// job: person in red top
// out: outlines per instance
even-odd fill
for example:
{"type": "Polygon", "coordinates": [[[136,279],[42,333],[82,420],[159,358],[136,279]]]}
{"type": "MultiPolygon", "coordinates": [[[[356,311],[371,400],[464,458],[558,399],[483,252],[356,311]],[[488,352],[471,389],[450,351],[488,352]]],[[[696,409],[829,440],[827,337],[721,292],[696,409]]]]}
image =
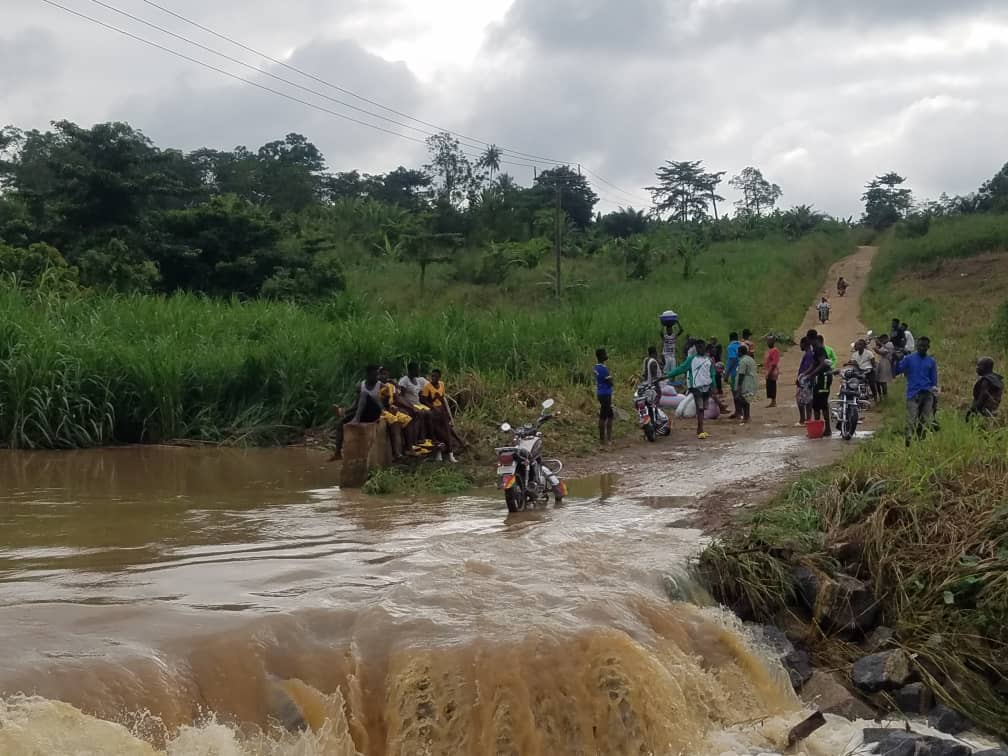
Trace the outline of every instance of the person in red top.
{"type": "Polygon", "coordinates": [[[767,342],[768,350],[766,354],[764,363],[766,391],[767,397],[770,401],[768,408],[776,407],[777,391],[777,385],[780,369],[780,352],[773,337],[768,337],[767,342]]]}

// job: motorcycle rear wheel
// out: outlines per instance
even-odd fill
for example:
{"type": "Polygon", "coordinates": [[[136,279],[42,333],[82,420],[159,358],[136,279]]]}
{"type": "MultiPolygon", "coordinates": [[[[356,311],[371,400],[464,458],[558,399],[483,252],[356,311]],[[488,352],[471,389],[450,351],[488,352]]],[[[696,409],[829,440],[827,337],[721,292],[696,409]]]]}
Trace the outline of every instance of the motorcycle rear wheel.
{"type": "Polygon", "coordinates": [[[526,503],[526,496],[524,486],[520,481],[516,481],[512,487],[505,490],[505,502],[509,513],[514,513],[524,510],[526,503]]]}

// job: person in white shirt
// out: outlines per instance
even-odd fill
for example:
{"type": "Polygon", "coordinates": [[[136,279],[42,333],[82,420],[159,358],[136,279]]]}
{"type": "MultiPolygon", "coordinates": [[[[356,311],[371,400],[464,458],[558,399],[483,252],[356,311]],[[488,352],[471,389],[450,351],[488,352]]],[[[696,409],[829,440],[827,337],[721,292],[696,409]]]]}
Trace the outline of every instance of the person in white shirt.
{"type": "Polygon", "coordinates": [[[905,350],[908,354],[913,353],[916,349],[915,339],[907,324],[902,322],[901,327],[904,333],[906,342],[905,346],[905,350]]]}
{"type": "Polygon", "coordinates": [[[865,375],[873,397],[873,400],[877,402],[879,398],[879,392],[876,377],[876,358],[874,353],[867,348],[867,343],[865,339],[858,339],[854,345],[854,349],[851,354],[850,362],[858,367],[865,375]]]}
{"type": "Polygon", "coordinates": [[[409,451],[413,446],[430,437],[431,433],[430,424],[430,408],[423,404],[419,395],[428,381],[420,373],[419,367],[415,362],[407,365],[407,375],[402,377],[398,383],[401,400],[399,404],[401,410],[413,417],[413,422],[406,426],[406,447],[409,451]]]}

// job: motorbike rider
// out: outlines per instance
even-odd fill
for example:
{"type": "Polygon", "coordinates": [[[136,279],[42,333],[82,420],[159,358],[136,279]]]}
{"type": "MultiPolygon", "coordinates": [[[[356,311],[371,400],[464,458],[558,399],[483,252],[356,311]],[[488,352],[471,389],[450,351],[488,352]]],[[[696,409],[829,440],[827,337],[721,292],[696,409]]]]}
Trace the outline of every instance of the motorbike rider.
{"type": "Polygon", "coordinates": [[[697,439],[709,439],[709,434],[704,431],[704,416],[715,380],[715,365],[708,352],[707,345],[702,339],[696,342],[696,352],[688,358],[682,365],[667,372],[666,377],[671,379],[679,375],[686,374],[689,393],[693,396],[696,408],[697,428],[697,439]]]}
{"type": "Polygon", "coordinates": [[[876,359],[874,353],[868,349],[866,339],[858,339],[855,343],[849,360],[853,364],[863,373],[872,395],[873,401],[877,402],[879,399],[879,392],[876,380],[876,359]]]}

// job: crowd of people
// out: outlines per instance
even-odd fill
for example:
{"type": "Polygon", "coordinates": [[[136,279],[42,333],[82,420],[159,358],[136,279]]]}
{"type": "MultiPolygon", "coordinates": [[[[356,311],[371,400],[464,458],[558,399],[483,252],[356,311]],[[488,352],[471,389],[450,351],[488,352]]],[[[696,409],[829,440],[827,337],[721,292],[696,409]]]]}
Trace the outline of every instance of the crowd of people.
{"type": "MultiPolygon", "coordinates": [[[[887,400],[889,384],[901,375],[906,381],[906,444],[934,429],[939,392],[937,360],[930,354],[930,340],[925,336],[915,337],[906,322],[894,317],[889,332],[855,341],[846,364],[840,365],[837,353],[816,329],[809,330],[799,342],[801,357],[794,383],[798,426],[822,420],[824,437],[832,435],[831,394],[835,376],[843,366],[859,370],[875,403],[887,400]]],[[[725,346],[715,337],[700,339],[685,335],[682,362],[679,347],[685,331],[678,315],[670,311],[662,314],[661,351],[655,346],[648,347],[640,377],[642,383],[657,385],[663,382],[686,391],[695,408],[697,439],[708,439],[704,421],[728,412],[731,400],[730,419],[748,425],[758,392],[760,369],[751,329],[730,333],[725,346]]],[[[455,452],[461,447],[441,370],[434,369],[425,378],[416,363],[409,364],[405,375],[395,382],[384,367],[370,364],[356,390],[356,399],[347,411],[337,407],[336,449],[340,448],[346,423],[385,423],[394,460],[421,455],[456,462],[455,452]]],[[[1003,394],[1004,378],[995,372],[994,360],[986,356],[977,361],[973,401],[966,418],[996,416],[1003,394]]],[[[609,357],[604,347],[597,350],[594,374],[599,409],[598,430],[600,444],[611,444],[615,413],[613,405],[614,379],[607,365],[609,357]]],[[[774,336],[766,336],[762,366],[767,408],[776,408],[781,377],[781,354],[774,336]]],[[[824,296],[817,307],[824,323],[828,319],[829,305],[824,296]]]]}
{"type": "MultiPolygon", "coordinates": [[[[906,382],[906,444],[936,427],[935,420],[939,392],[937,360],[929,354],[931,343],[926,336],[915,337],[907,323],[894,318],[889,333],[857,339],[851,346],[849,358],[841,365],[837,353],[817,330],[811,328],[799,342],[801,357],[794,384],[799,427],[814,421],[823,421],[823,436],[832,436],[831,395],[835,377],[842,368],[853,367],[862,375],[874,404],[888,399],[890,383],[903,376],[906,382]]],[[[758,390],[759,367],[751,330],[730,333],[725,349],[716,338],[696,339],[685,335],[684,358],[680,363],[678,347],[685,330],[677,314],[670,311],[662,314],[661,354],[655,346],[649,347],[639,381],[656,385],[665,381],[681,387],[683,383],[695,406],[697,438],[709,438],[703,422],[711,417],[710,402],[716,402],[721,413],[728,412],[728,398],[732,403],[730,419],[749,424],[758,390]]],[[[1003,393],[1004,379],[994,371],[994,361],[987,356],[977,361],[977,380],[973,390],[973,402],[967,416],[993,417],[997,413],[1003,393]]],[[[596,351],[595,379],[599,408],[599,439],[602,444],[612,444],[613,404],[613,377],[607,366],[608,353],[602,347],[596,351]]],[[[768,336],[762,362],[764,387],[769,409],[777,406],[782,357],[774,337],[768,336]]],[[[816,306],[824,323],[829,319],[829,304],[824,296],[816,306]]],[[[841,277],[837,293],[844,296],[848,284],[841,277]]]]}

